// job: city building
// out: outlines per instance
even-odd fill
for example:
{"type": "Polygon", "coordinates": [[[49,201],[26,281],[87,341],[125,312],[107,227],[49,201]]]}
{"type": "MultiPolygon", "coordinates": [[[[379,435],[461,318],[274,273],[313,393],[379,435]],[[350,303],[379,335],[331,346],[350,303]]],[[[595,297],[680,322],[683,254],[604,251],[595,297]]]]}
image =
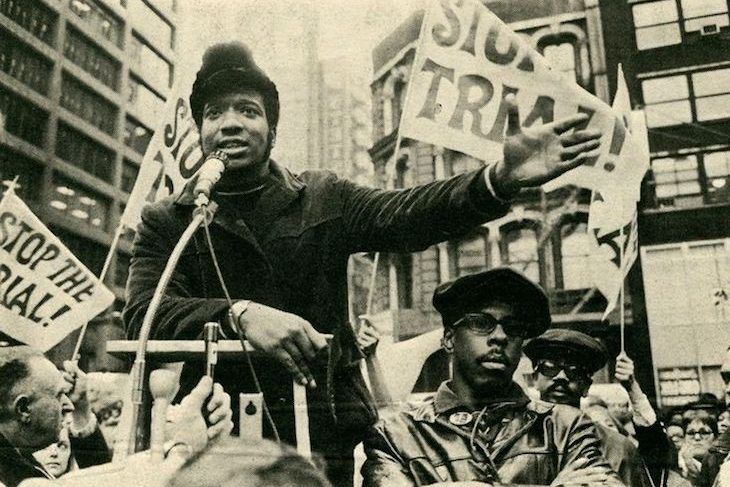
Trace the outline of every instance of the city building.
{"type": "Polygon", "coordinates": [[[641,247],[641,265],[630,281],[637,318],[647,322],[659,401],[662,406],[674,406],[697,400],[701,393],[712,393],[721,398],[723,393],[720,365],[730,341],[730,191],[730,51],[727,47],[730,36],[730,20],[727,0],[638,0],[620,1],[602,0],[601,5],[608,71],[610,75],[618,62],[623,63],[633,103],[645,109],[652,161],[651,170],[644,182],[639,221],[639,240],[641,247]]]}
{"type": "MultiPolygon", "coordinates": [[[[0,140],[0,179],[5,185],[18,175],[19,181],[18,193],[38,216],[94,274],[100,275],[118,221],[135,181],[143,155],[171,86],[175,69],[177,9],[176,0],[0,0],[0,111],[4,120],[4,131],[0,140]]],[[[104,281],[117,297],[116,309],[121,308],[132,242],[123,238],[104,281]]],[[[57,347],[59,356],[69,358],[77,334],[73,334],[57,347]]]]}
{"type": "MultiPolygon", "coordinates": [[[[616,355],[620,340],[618,310],[609,315],[608,323],[600,321],[608,301],[594,288],[588,268],[589,250],[586,232],[590,193],[586,190],[566,187],[547,194],[540,190],[522,191],[506,216],[481,226],[460,240],[439,244],[419,253],[382,255],[374,304],[385,333],[399,341],[442,326],[431,304],[433,292],[438,284],[456,277],[503,265],[514,266],[542,285],[550,296],[553,321],[557,326],[575,328],[603,338],[616,355]]],[[[370,151],[378,184],[383,187],[407,187],[449,177],[482,166],[483,162],[454,151],[407,139],[402,140],[398,154],[394,154],[398,126],[423,15],[418,11],[383,40],[373,51],[373,146],[370,151]]],[[[615,88],[609,87],[609,74],[616,68],[607,66],[604,45],[604,24],[598,0],[531,0],[487,1],[485,5],[547,58],[551,65],[603,100],[609,102],[615,88]]],[[[635,319],[629,294],[625,314],[627,327],[628,351],[636,360],[639,379],[651,395],[653,383],[650,355],[642,323],[635,319]]],[[[417,385],[425,391],[439,383],[448,369],[445,356],[434,356],[417,385]]],[[[528,385],[532,382],[530,364],[525,358],[517,373],[517,378],[528,385]]],[[[597,380],[609,380],[609,370],[604,370],[597,380]]],[[[502,156],[494,153],[492,160],[502,156]]]]}

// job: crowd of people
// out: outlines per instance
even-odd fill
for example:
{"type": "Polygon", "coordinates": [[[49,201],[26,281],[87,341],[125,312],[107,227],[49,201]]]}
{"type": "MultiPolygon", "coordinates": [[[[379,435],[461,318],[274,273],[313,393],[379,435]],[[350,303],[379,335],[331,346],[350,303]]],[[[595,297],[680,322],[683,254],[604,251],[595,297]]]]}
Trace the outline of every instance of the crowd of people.
{"type": "MultiPolygon", "coordinates": [[[[724,478],[730,443],[730,415],[718,401],[704,400],[665,417],[656,412],[634,377],[634,363],[624,352],[613,358],[601,341],[577,330],[553,328],[547,294],[540,286],[511,268],[496,268],[443,283],[434,291],[433,304],[443,323],[442,348],[450,358],[451,374],[427,400],[415,405],[394,405],[379,412],[359,366],[365,354],[374,352],[372,333],[363,352],[347,316],[347,260],[355,252],[412,252],[459,236],[508,212],[510,201],[524,188],[536,187],[598,156],[601,132],[587,128],[589,115],[580,113],[537,126],[522,127],[514,95],[505,97],[503,154],[485,154],[486,167],[402,191],[361,187],[325,171],[306,171],[298,176],[269,158],[276,138],[280,107],[277,86],[255,63],[249,50],[238,42],[213,45],[204,56],[190,96],[190,109],[199,130],[203,156],[224,162],[225,170],[214,190],[193,180],[180,192],[145,207],[134,244],[123,317],[129,338],[137,339],[170,254],[196,211],[202,188],[207,188],[217,212],[183,252],[152,322],[152,339],[199,340],[206,322],[219,321],[224,337],[244,339],[259,352],[245,365],[231,363],[216,370],[216,383],[203,374],[202,364],[187,360],[181,374],[175,417],[167,426],[165,444],[131,458],[128,469],[109,469],[110,453],[88,401],[85,373],[69,361],[59,370],[38,351],[25,346],[0,347],[0,487],[59,485],[261,486],[348,487],[353,484],[355,446],[362,443],[366,459],[361,469],[363,486],[615,485],[657,487],[730,485],[724,478]],[[238,392],[262,391],[267,406],[262,436],[278,440],[229,440],[229,433],[239,434],[238,392]],[[303,458],[287,445],[298,440],[290,376],[307,389],[307,406],[312,458],[303,458]],[[594,373],[615,363],[614,380],[625,390],[626,400],[590,396],[594,373]],[[513,379],[523,354],[532,361],[534,398],[513,379]]],[[[730,385],[730,361],[723,379],[730,385]]]]}

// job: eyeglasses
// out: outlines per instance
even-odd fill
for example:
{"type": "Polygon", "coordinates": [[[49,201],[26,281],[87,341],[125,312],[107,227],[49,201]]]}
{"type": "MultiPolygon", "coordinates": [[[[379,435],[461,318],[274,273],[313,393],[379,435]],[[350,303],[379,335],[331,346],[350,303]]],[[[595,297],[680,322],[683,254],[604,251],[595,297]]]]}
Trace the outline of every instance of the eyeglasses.
{"type": "Polygon", "coordinates": [[[539,373],[549,378],[554,378],[559,374],[561,370],[565,372],[566,377],[570,380],[586,379],[590,375],[584,367],[572,364],[567,364],[563,362],[556,362],[549,360],[542,360],[537,363],[535,370],[539,373]]]}
{"type": "Polygon", "coordinates": [[[486,336],[492,333],[496,329],[497,325],[501,325],[506,335],[513,338],[526,338],[528,329],[524,322],[513,318],[506,318],[499,320],[489,313],[468,313],[451,325],[454,327],[465,325],[470,332],[480,336],[486,336]]]}
{"type": "Polygon", "coordinates": [[[685,435],[689,437],[694,437],[698,435],[701,437],[706,438],[712,435],[713,435],[713,431],[709,429],[691,430],[690,429],[686,430],[685,435]]]}

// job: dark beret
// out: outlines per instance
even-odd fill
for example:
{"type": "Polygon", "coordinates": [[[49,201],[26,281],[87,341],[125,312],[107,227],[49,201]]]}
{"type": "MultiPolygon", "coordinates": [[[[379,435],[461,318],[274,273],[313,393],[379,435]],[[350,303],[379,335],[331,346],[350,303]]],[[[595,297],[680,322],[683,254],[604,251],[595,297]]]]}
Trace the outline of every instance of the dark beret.
{"type": "Polygon", "coordinates": [[[210,96],[219,93],[226,93],[237,89],[250,88],[259,91],[262,96],[269,126],[273,129],[277,127],[279,116],[279,95],[275,84],[257,65],[249,48],[240,42],[219,43],[210,47],[204,53],[201,67],[197,74],[189,99],[193,118],[199,128],[201,124],[203,109],[210,96]]]}
{"type": "Polygon", "coordinates": [[[608,352],[605,346],[598,340],[584,333],[568,329],[550,329],[530,341],[523,349],[526,356],[534,363],[540,359],[561,357],[571,359],[584,366],[592,373],[601,369],[608,361],[608,352]]]}
{"type": "Polygon", "coordinates": [[[441,315],[444,326],[450,326],[466,313],[477,311],[496,301],[512,305],[519,316],[530,328],[527,333],[527,337],[535,337],[550,327],[551,321],[548,298],[543,289],[520,272],[510,268],[502,267],[475,274],[467,275],[440,285],[434,292],[433,305],[441,315]]]}

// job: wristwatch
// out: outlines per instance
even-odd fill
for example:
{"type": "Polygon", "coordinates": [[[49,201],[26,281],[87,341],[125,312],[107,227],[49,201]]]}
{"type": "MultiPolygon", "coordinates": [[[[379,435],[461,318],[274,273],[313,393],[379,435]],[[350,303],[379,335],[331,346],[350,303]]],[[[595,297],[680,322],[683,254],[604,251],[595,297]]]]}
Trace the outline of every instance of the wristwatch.
{"type": "Polygon", "coordinates": [[[239,300],[232,305],[230,309],[230,314],[231,324],[234,330],[239,331],[245,336],[246,331],[244,323],[241,321],[241,317],[246,313],[251,302],[250,300],[239,300]]]}

